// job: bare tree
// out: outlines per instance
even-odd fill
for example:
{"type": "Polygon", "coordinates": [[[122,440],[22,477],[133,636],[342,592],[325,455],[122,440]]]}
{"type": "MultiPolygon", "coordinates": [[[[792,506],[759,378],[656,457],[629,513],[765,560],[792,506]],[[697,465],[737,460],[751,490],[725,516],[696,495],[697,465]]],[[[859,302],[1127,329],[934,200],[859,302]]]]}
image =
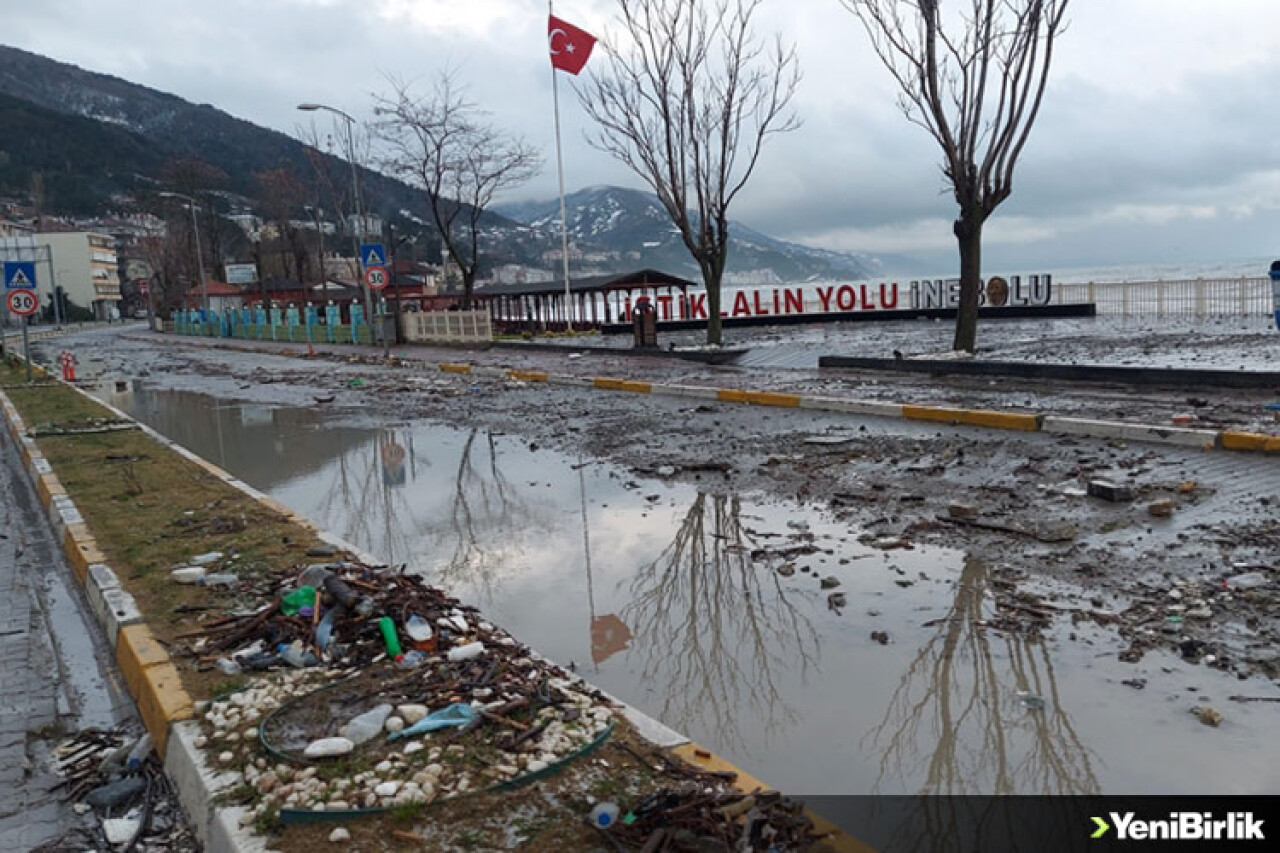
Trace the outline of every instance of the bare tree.
{"type": "Polygon", "coordinates": [[[757,39],[750,24],[762,0],[620,0],[620,20],[627,43],[604,46],[609,70],[594,76],[578,93],[585,110],[600,125],[590,142],[628,167],[653,189],[701,271],[707,292],[709,344],[721,343],[721,284],[729,252],[729,206],[751,177],[767,137],[798,128],[799,120],[788,107],[801,77],[795,50],[776,37],[768,44],[757,39]]]}
{"type": "Polygon", "coordinates": [[[451,69],[443,70],[432,92],[420,98],[407,83],[391,80],[392,92],[376,99],[374,132],[388,147],[384,168],[424,189],[431,216],[448,256],[461,272],[464,309],[470,307],[480,256],[481,219],[496,194],[523,184],[541,168],[541,155],[522,139],[509,135],[486,122],[484,111],[468,100],[451,69]]]}
{"type": "Polygon", "coordinates": [[[967,0],[968,7],[943,16],[941,0],[841,0],[862,22],[879,57],[900,86],[900,105],[909,120],[925,128],[943,149],[943,172],[952,187],[960,212],[952,227],[958,242],[960,261],[960,298],[953,349],[974,352],[981,290],[981,240],[984,222],[1012,192],[1014,170],[1041,107],[1057,37],[1065,30],[1064,16],[1069,0],[967,0]]]}

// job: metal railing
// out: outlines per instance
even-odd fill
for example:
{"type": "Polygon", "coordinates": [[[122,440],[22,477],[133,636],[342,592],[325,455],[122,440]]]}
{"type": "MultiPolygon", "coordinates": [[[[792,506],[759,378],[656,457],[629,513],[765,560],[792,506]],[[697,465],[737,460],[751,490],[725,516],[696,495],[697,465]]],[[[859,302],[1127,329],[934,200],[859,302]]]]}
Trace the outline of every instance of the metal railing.
{"type": "Polygon", "coordinates": [[[1165,280],[1107,283],[1053,283],[1054,302],[1058,304],[1091,303],[1096,305],[1098,314],[1124,315],[1187,316],[1236,315],[1242,316],[1271,315],[1274,311],[1270,279],[1266,277],[1253,278],[1165,280]]]}
{"type": "Polygon", "coordinates": [[[487,343],[492,340],[493,332],[490,313],[486,310],[462,311],[409,312],[402,315],[402,330],[406,340],[415,343],[435,342],[440,343],[487,343]]]}

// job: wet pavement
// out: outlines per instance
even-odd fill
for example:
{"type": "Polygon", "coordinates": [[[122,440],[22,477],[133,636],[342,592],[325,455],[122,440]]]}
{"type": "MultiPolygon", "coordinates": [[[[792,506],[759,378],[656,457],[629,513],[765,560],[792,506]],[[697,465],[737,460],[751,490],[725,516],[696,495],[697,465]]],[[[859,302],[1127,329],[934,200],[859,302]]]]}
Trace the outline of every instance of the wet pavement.
{"type": "Polygon", "coordinates": [[[23,471],[8,431],[0,439],[0,512],[5,516],[0,542],[0,850],[27,851],[48,843],[51,849],[86,849],[93,821],[77,815],[56,789],[60,777],[52,770],[51,750],[64,734],[84,729],[135,725],[132,707],[117,676],[110,650],[102,640],[23,471]]]}
{"type": "MultiPolygon", "coordinates": [[[[421,403],[395,414],[234,401],[249,390],[233,368],[221,377],[167,375],[98,385],[103,398],[389,563],[406,563],[552,658],[791,793],[1145,793],[1270,791],[1280,784],[1280,771],[1259,744],[1273,741],[1279,726],[1270,703],[1232,704],[1228,698],[1244,689],[1235,676],[1155,649],[1135,665],[1118,662],[1115,632],[1085,619],[1059,618],[1041,633],[994,629],[995,597],[1011,571],[994,551],[984,557],[939,545],[887,546],[882,537],[812,504],[731,486],[716,468],[677,477],[657,460],[647,471],[544,445],[515,429],[440,424],[421,403]],[[1187,712],[1192,705],[1214,705],[1230,715],[1221,728],[1209,729],[1187,712]],[[174,389],[183,384],[226,389],[213,397],[174,389]]],[[[1169,451],[1162,466],[1177,477],[1240,483],[1240,501],[1258,488],[1276,490],[1275,471],[1247,458],[1169,451]]],[[[1111,529],[1090,537],[1098,553],[1177,548],[1180,535],[1220,520],[1221,510],[1209,505],[1162,532],[1111,529]]],[[[1069,602],[1082,590],[1047,578],[1030,578],[1024,588],[1069,602]]],[[[933,434],[920,426],[849,418],[838,421],[850,433],[866,428],[933,434]]],[[[1059,559],[1047,547],[1025,546],[1023,562],[1059,559]]],[[[296,383],[272,390],[277,401],[312,392],[296,383]]],[[[970,468],[969,479],[998,486],[996,471],[970,468]]],[[[1110,609],[1125,606],[1120,594],[1094,591],[1110,609]]],[[[449,393],[480,394],[483,390],[454,382],[449,393]]],[[[1254,678],[1250,692],[1274,692],[1254,678]]]]}

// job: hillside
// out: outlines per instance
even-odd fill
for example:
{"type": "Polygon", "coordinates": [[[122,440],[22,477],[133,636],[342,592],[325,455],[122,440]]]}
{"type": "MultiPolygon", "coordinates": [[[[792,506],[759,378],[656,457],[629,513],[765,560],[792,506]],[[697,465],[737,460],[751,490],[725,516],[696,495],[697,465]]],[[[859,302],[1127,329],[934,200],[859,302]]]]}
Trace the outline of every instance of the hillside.
{"type": "MultiPolygon", "coordinates": [[[[612,186],[590,187],[566,196],[566,215],[570,239],[583,251],[600,257],[599,265],[619,264],[628,268],[638,266],[660,268],[696,277],[698,270],[672,223],[654,194],[612,186]]],[[[731,245],[727,271],[732,278],[768,270],[784,281],[839,277],[858,278],[874,274],[879,266],[874,258],[810,248],[770,237],[737,222],[730,222],[731,245]]],[[[553,199],[501,205],[495,209],[502,215],[553,235],[559,233],[559,199],[553,199]]]]}

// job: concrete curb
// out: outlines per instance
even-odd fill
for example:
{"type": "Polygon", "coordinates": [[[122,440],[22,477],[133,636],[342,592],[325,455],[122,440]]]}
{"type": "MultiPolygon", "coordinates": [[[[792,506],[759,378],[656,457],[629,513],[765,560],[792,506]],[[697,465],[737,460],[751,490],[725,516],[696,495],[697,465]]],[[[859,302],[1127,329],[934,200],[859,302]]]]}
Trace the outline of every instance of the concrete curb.
{"type": "MultiPolygon", "coordinates": [[[[0,399],[9,431],[22,450],[24,466],[40,494],[51,526],[63,532],[62,543],[99,623],[115,651],[117,664],[180,800],[207,853],[264,853],[267,843],[241,822],[247,812],[244,808],[215,805],[217,796],[240,782],[238,775],[212,770],[194,742],[199,730],[192,700],[183,687],[178,670],[145,623],[137,604],[110,568],[74,504],[31,438],[26,436],[23,420],[7,395],[0,391],[0,399]]],[[[645,739],[703,768],[736,772],[735,786],[746,793],[769,786],[625,702],[601,690],[645,739]]],[[[314,532],[325,542],[347,551],[368,564],[380,565],[382,561],[331,533],[140,422],[138,428],[165,447],[195,463],[214,476],[314,532]]],[[[547,374],[496,370],[490,374],[524,381],[547,382],[547,374]]],[[[860,851],[866,849],[846,834],[829,841],[834,850],[860,851]]],[[[129,415],[72,385],[73,389],[123,420],[134,421],[129,415]]],[[[639,390],[628,386],[648,385],[619,380],[618,390],[639,390]]],[[[466,373],[479,371],[455,369],[447,372],[466,373]]]]}

